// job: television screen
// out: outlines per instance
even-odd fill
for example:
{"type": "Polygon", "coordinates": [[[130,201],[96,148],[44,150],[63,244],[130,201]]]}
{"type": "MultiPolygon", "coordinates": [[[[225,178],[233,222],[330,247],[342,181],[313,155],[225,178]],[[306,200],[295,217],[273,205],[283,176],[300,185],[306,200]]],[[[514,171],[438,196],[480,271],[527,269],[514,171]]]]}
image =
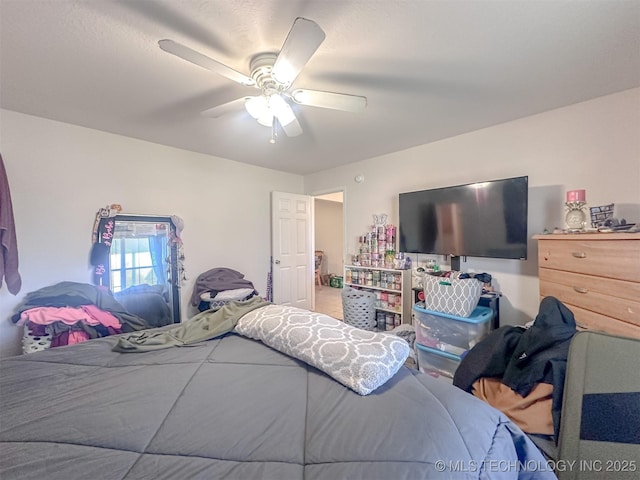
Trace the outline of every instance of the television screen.
{"type": "Polygon", "coordinates": [[[514,259],[526,259],[527,249],[528,176],[426,190],[399,194],[399,251],[407,253],[417,253],[514,259]]]}

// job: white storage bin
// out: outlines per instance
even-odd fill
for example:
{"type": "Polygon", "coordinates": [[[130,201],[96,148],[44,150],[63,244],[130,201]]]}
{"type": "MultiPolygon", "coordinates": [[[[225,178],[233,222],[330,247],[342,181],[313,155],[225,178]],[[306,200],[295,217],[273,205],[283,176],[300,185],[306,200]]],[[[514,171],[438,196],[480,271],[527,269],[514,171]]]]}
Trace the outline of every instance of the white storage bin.
{"type": "Polygon", "coordinates": [[[416,342],[433,348],[451,353],[455,355],[460,355],[471,348],[489,333],[492,325],[493,311],[490,307],[477,306],[469,317],[461,317],[423,309],[420,304],[415,304],[413,308],[415,319],[416,342]]]}
{"type": "Polygon", "coordinates": [[[421,372],[435,376],[443,376],[449,379],[453,379],[454,374],[460,363],[461,359],[459,356],[435,349],[416,343],[415,348],[417,356],[418,368],[421,372]]]}
{"type": "Polygon", "coordinates": [[[426,274],[423,279],[425,302],[425,306],[430,310],[463,317],[467,317],[471,315],[482,293],[482,282],[474,278],[466,278],[460,279],[455,276],[449,277],[441,277],[433,276],[426,274]]]}

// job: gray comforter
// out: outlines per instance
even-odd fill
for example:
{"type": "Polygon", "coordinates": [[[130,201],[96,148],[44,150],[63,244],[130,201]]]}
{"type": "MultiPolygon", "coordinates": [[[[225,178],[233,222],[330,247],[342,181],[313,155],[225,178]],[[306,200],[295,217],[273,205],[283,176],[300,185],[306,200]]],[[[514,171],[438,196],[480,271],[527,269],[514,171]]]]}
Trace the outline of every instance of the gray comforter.
{"type": "Polygon", "coordinates": [[[534,446],[503,414],[461,390],[404,366],[385,384],[366,397],[357,394],[316,369],[258,342],[231,333],[197,345],[136,354],[112,352],[117,336],[3,360],[0,366],[0,475],[1,479],[208,479],[388,479],[555,478],[534,446]]]}

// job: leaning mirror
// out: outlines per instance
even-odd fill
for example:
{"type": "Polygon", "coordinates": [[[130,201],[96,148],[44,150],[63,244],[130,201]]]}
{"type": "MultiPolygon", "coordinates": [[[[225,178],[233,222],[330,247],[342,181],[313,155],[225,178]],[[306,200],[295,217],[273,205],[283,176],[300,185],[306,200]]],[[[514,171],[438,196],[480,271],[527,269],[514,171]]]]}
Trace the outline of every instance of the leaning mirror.
{"type": "Polygon", "coordinates": [[[94,266],[94,283],[108,287],[117,301],[123,305],[127,311],[144,319],[150,328],[180,322],[180,311],[179,292],[181,269],[180,239],[174,221],[177,217],[166,216],[130,215],[119,214],[108,216],[109,210],[102,209],[98,215],[94,229],[94,243],[91,256],[91,262],[94,266]]]}

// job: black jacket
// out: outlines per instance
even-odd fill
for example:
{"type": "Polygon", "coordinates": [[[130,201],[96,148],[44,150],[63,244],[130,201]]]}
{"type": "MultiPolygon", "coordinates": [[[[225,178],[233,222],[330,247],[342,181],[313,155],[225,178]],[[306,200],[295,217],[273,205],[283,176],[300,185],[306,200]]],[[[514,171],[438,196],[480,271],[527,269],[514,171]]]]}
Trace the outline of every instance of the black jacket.
{"type": "Polygon", "coordinates": [[[483,377],[501,378],[501,382],[525,398],[537,383],[553,384],[553,409],[554,429],[557,435],[568,351],[571,340],[576,331],[574,315],[564,304],[554,297],[546,297],[541,301],[539,312],[530,328],[526,329],[518,326],[503,326],[493,331],[470,350],[464,358],[455,373],[453,383],[463,390],[471,392],[473,383],[483,377]]]}

